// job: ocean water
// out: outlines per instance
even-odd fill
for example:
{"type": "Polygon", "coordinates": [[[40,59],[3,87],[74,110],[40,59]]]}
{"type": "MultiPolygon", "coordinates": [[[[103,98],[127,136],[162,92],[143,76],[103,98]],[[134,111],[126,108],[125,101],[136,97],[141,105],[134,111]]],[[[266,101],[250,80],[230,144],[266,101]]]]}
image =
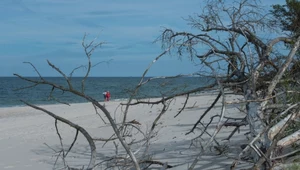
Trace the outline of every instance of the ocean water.
{"type": "MultiPolygon", "coordinates": [[[[49,97],[52,87],[47,85],[39,85],[32,88],[21,89],[23,88],[32,85],[32,84],[16,77],[0,77],[0,107],[7,107],[20,106],[25,105],[19,100],[21,99],[29,102],[33,104],[54,104],[59,102],[50,98],[49,97]]],[[[126,99],[131,95],[132,91],[140,81],[140,77],[90,77],[86,80],[85,87],[85,94],[90,96],[99,101],[103,101],[103,91],[110,91],[111,95],[111,100],[121,100],[126,99]]],[[[133,98],[150,98],[162,96],[168,96],[178,92],[181,92],[203,86],[212,81],[211,79],[200,77],[182,77],[174,79],[156,79],[141,87],[137,95],[133,98]]],[[[86,100],[71,93],[55,89],[52,95],[61,102],[74,103],[88,102],[86,100]]],[[[65,80],[60,77],[46,77],[45,79],[60,85],[67,85],[65,80]]],[[[78,90],[81,89],[81,77],[73,77],[72,80],[73,87],[78,90]]],[[[30,77],[37,80],[39,78],[30,77]]]]}

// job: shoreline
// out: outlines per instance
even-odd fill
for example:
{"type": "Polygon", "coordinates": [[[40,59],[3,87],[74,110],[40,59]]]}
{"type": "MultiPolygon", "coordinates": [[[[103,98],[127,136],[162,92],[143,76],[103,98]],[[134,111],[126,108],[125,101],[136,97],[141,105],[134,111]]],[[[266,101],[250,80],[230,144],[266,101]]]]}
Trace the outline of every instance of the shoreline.
{"type": "MultiPolygon", "coordinates": [[[[191,94],[190,96],[192,97],[197,96],[201,96],[209,94],[214,95],[216,95],[218,91],[215,89],[209,89],[211,90],[207,90],[191,94]]],[[[62,103],[50,101],[50,103],[44,102],[46,103],[30,103],[39,106],[59,105],[67,105],[62,103]],[[52,102],[54,103],[51,103],[52,102]]],[[[24,104],[19,104],[17,105],[6,105],[8,106],[3,105],[1,106],[0,104],[0,109],[5,108],[12,108],[17,107],[15,108],[21,107],[25,107],[28,105],[24,104]]],[[[128,100],[130,98],[121,98],[117,99],[111,99],[110,102],[123,102],[128,100]]],[[[158,99],[162,97],[149,97],[147,98],[141,98],[137,100],[139,100],[158,99]]],[[[76,102],[68,103],[71,105],[75,104],[90,103],[87,101],[85,102],[76,102]]],[[[99,102],[106,102],[103,100],[104,99],[97,101],[99,102]]],[[[183,96],[176,96],[179,97],[185,97],[183,96]]],[[[136,100],[138,99],[133,99],[136,100]]]]}

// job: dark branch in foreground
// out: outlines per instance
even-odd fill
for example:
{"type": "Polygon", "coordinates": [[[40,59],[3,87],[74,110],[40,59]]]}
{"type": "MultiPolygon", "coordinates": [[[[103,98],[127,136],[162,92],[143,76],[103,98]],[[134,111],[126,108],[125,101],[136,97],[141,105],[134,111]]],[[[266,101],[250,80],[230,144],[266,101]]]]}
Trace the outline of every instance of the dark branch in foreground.
{"type": "Polygon", "coordinates": [[[88,166],[87,169],[92,169],[94,167],[96,159],[97,154],[96,151],[96,146],[92,138],[86,130],[82,127],[62,117],[58,116],[55,114],[49,111],[37,106],[31,104],[23,100],[21,100],[22,102],[31,107],[38,110],[42,111],[52,117],[56,120],[58,120],[62,122],[79,131],[87,140],[89,144],[91,152],[91,158],[88,166]]]}
{"type": "Polygon", "coordinates": [[[185,134],[187,135],[193,132],[197,126],[205,116],[215,105],[220,98],[222,94],[221,92],[220,92],[214,101],[209,108],[205,109],[207,110],[205,111],[194,125],[192,129],[188,132],[185,134]]]}
{"type": "Polygon", "coordinates": [[[210,89],[214,87],[215,87],[216,83],[214,83],[209,85],[208,85],[204,87],[200,87],[192,90],[190,90],[186,92],[179,93],[166,97],[164,97],[164,98],[157,101],[138,101],[134,103],[121,103],[121,105],[130,105],[147,104],[159,104],[164,102],[165,101],[172,99],[176,97],[185,95],[198,92],[210,89]]]}

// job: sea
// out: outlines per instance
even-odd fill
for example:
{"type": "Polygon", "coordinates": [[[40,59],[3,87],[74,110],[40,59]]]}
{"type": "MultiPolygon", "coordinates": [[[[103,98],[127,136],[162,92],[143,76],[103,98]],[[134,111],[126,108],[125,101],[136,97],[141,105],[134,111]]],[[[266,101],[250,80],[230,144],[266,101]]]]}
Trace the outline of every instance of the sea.
{"type": "MultiPolygon", "coordinates": [[[[13,107],[25,105],[19,100],[24,100],[30,103],[41,105],[61,103],[82,103],[87,102],[84,98],[74,95],[74,94],[56,89],[52,93],[52,86],[46,85],[41,85],[33,86],[34,84],[23,80],[17,77],[0,77],[0,107],[13,107]]],[[[111,100],[124,100],[128,99],[140,81],[141,77],[89,77],[85,82],[85,94],[92,97],[100,102],[104,100],[102,93],[105,91],[110,91],[111,95],[111,100]]],[[[134,97],[135,98],[151,98],[163,96],[168,96],[180,92],[182,92],[204,86],[213,81],[212,79],[204,77],[176,77],[178,78],[158,79],[154,79],[142,86],[134,97]]],[[[45,77],[45,79],[59,85],[66,86],[67,84],[64,78],[60,77],[45,77]]],[[[71,81],[73,86],[77,90],[81,90],[82,77],[72,77],[71,81]]],[[[40,79],[37,77],[27,77],[31,79],[38,80],[40,79]]],[[[145,81],[152,77],[145,77],[144,80],[145,81]]]]}

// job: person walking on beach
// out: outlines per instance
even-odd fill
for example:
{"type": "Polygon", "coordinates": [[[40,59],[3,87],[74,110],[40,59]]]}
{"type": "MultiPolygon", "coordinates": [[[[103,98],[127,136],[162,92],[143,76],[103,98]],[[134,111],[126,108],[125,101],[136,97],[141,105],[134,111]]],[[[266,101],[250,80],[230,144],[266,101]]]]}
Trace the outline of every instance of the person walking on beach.
{"type": "Polygon", "coordinates": [[[111,96],[109,91],[107,91],[106,94],[106,101],[109,101],[111,96]]]}
{"type": "Polygon", "coordinates": [[[103,93],[104,101],[106,101],[107,97],[107,92],[105,90],[103,93]]]}

